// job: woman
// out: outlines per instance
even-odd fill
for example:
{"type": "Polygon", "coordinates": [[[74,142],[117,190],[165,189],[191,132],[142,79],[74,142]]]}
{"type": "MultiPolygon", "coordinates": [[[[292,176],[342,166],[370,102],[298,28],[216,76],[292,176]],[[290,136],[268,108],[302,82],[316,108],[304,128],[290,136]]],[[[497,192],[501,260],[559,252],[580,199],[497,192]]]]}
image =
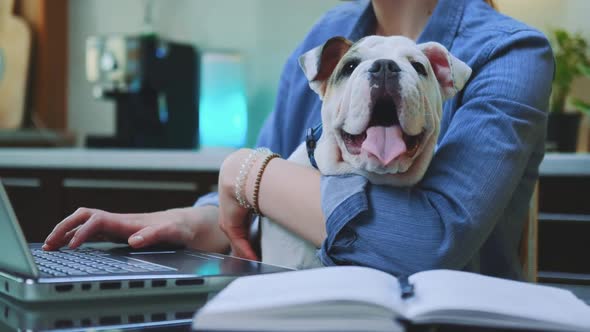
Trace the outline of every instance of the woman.
{"type": "MultiPolygon", "coordinates": [[[[505,278],[520,278],[518,247],[524,219],[543,155],[547,106],[554,66],[550,47],[543,34],[497,12],[484,0],[374,0],[346,3],[327,13],[314,27],[286,63],[282,76],[276,106],[261,132],[259,143],[286,157],[304,140],[305,131],[320,121],[320,103],[297,64],[299,55],[338,34],[354,41],[368,35],[403,35],[421,42],[438,41],[473,69],[472,77],[462,92],[445,103],[437,151],[423,180],[411,189],[372,185],[360,176],[322,177],[317,171],[296,165],[279,158],[272,159],[265,168],[260,185],[259,208],[262,213],[316,245],[320,259],[325,265],[352,264],[370,266],[395,274],[408,274],[421,270],[440,268],[462,269],[505,278]]],[[[198,200],[196,207],[139,215],[118,215],[96,210],[81,209],[60,223],[46,241],[46,250],[55,249],[68,243],[75,248],[92,236],[99,234],[129,238],[130,245],[138,247],[161,241],[181,242],[200,249],[222,251],[230,245],[236,254],[249,258],[256,258],[248,241],[245,218],[249,210],[239,204],[233,191],[240,166],[251,151],[242,149],[229,156],[224,162],[220,173],[219,196],[210,195],[198,200]]],[[[261,167],[259,159],[251,168],[244,190],[246,200],[252,205],[253,180],[261,167]]]]}

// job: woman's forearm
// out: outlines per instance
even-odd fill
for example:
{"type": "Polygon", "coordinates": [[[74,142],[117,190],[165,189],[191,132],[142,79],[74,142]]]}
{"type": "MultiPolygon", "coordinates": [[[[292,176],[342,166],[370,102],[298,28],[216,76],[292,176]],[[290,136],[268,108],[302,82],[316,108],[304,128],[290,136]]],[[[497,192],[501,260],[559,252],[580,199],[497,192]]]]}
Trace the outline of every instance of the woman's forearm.
{"type": "MultiPolygon", "coordinates": [[[[313,169],[290,162],[283,159],[275,158],[269,162],[261,179],[259,195],[259,207],[262,213],[266,216],[319,247],[326,237],[325,219],[321,207],[320,182],[320,173],[313,169]]],[[[252,173],[248,180],[248,187],[253,188],[256,175],[252,173]]],[[[259,170],[258,166],[252,169],[259,170]]]]}

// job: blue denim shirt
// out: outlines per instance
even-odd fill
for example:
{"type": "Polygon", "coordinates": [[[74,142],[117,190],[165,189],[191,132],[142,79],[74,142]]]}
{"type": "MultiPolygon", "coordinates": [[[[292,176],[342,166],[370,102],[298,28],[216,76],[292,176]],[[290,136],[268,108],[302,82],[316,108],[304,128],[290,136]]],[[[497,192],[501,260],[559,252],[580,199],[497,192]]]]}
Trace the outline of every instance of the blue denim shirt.
{"type": "MultiPolygon", "coordinates": [[[[445,103],[438,146],[430,166],[422,181],[413,187],[407,188],[373,185],[361,176],[323,176],[321,180],[322,209],[326,218],[327,237],[317,254],[325,265],[352,264],[372,267],[397,275],[438,268],[461,269],[494,276],[517,279],[521,277],[518,249],[529,202],[538,174],[538,167],[543,157],[547,109],[554,67],[552,52],[546,37],[541,33],[492,9],[482,0],[440,0],[417,42],[438,41],[472,68],[474,73],[463,91],[445,103]]],[[[339,34],[355,41],[373,32],[375,27],[375,16],[369,0],[341,4],[323,16],[287,61],[282,74],[275,108],[261,131],[258,143],[286,157],[304,140],[305,130],[319,123],[321,102],[311,89],[297,62],[298,56],[339,34]]],[[[199,200],[198,205],[211,203],[216,197],[210,196],[199,200]]]]}

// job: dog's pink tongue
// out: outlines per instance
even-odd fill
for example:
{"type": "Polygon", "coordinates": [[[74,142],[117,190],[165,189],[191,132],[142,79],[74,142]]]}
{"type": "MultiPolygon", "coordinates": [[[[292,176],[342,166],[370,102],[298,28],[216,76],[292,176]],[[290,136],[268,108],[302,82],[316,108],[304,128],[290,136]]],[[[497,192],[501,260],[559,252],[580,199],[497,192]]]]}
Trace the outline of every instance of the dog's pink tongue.
{"type": "Polygon", "coordinates": [[[392,160],[407,151],[405,143],[402,136],[403,134],[400,126],[396,125],[388,127],[379,126],[369,127],[366,132],[367,136],[362,145],[361,149],[375,156],[381,163],[384,166],[388,165],[392,160]]]}

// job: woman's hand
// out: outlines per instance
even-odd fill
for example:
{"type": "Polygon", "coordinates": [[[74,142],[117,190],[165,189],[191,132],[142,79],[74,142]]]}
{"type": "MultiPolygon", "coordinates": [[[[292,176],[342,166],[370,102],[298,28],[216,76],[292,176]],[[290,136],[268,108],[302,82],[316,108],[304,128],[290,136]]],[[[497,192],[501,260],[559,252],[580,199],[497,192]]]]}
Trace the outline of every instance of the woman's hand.
{"type": "Polygon", "coordinates": [[[158,243],[169,243],[180,244],[198,249],[221,252],[227,249],[228,245],[227,239],[220,230],[217,223],[217,207],[212,206],[196,207],[191,207],[144,214],[117,214],[95,209],[81,208],[58,224],[47,238],[43,247],[46,250],[56,250],[67,244],[71,248],[76,248],[88,240],[99,238],[113,240],[123,240],[136,249],[158,243]]]}
{"type": "MultiPolygon", "coordinates": [[[[251,152],[253,150],[245,149],[240,149],[227,157],[224,161],[221,168],[219,176],[219,225],[230,241],[233,254],[239,257],[254,260],[259,260],[249,241],[249,229],[250,225],[247,221],[249,210],[241,206],[238,202],[235,195],[235,182],[240,170],[241,165],[251,152]]],[[[250,173],[249,178],[253,176],[250,173]]]]}

